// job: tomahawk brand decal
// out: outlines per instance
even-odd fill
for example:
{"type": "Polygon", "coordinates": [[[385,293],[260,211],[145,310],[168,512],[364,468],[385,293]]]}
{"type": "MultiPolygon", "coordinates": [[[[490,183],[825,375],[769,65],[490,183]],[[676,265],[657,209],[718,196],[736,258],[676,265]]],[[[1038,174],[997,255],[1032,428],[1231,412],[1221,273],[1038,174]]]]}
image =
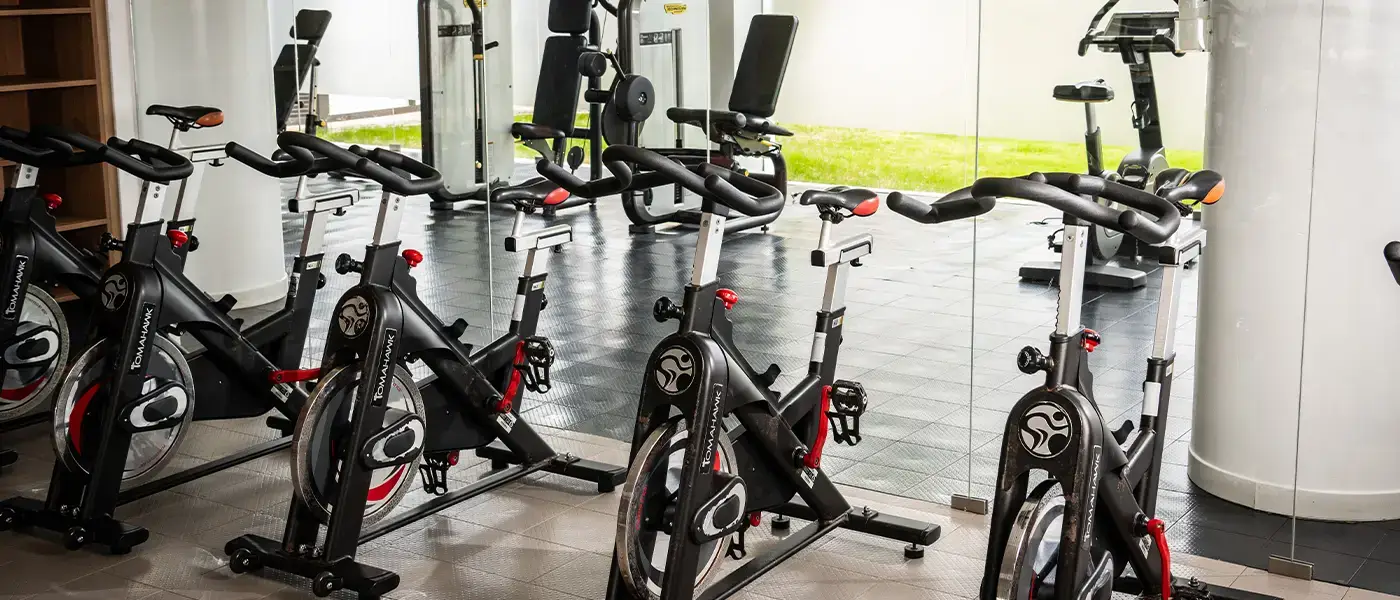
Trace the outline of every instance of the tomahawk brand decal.
{"type": "Polygon", "coordinates": [[[384,333],[384,343],[379,367],[376,371],[374,387],[371,397],[371,403],[378,405],[387,397],[390,386],[393,369],[393,352],[396,343],[397,331],[393,329],[386,329],[384,333]]]}
{"type": "Polygon", "coordinates": [[[721,421],[719,414],[724,399],[724,385],[715,382],[711,387],[710,397],[711,411],[709,424],[705,432],[706,438],[704,445],[705,451],[702,465],[707,469],[712,469],[716,453],[717,435],[721,421]]]}
{"type": "Polygon", "coordinates": [[[3,315],[6,320],[13,320],[18,314],[21,301],[24,297],[24,284],[30,257],[23,255],[16,255],[14,259],[15,265],[15,273],[11,287],[11,295],[4,308],[3,315]]]}
{"type": "Polygon", "coordinates": [[[142,305],[140,327],[138,334],[135,355],[129,368],[129,373],[138,373],[142,367],[144,360],[149,340],[153,319],[155,307],[154,303],[146,303],[142,305]]]}
{"type": "MultiPolygon", "coordinates": [[[[1096,502],[1098,490],[1098,485],[1093,485],[1090,491],[1087,506],[1089,509],[1085,511],[1087,515],[1085,526],[1082,538],[1084,547],[1088,549],[1090,542],[1090,538],[1094,530],[1093,525],[1096,502]]],[[[1091,466],[1089,476],[1091,481],[1098,482],[1100,476],[1100,472],[1102,450],[1102,446],[1097,445],[1092,448],[1091,466]]]]}

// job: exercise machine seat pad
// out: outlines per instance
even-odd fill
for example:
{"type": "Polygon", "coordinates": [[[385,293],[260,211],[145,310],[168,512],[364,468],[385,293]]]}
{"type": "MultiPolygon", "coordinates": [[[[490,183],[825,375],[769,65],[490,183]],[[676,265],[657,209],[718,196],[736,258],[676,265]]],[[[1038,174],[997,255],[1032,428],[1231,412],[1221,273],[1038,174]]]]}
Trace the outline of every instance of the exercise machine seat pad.
{"type": "Polygon", "coordinates": [[[186,126],[215,127],[223,123],[224,118],[221,110],[217,108],[197,105],[178,107],[166,105],[155,104],[148,107],[146,114],[153,116],[161,116],[186,126]]]}
{"type": "Polygon", "coordinates": [[[559,34],[576,35],[583,35],[589,32],[593,17],[593,0],[551,0],[549,4],[548,21],[548,27],[551,32],[559,34]]]}
{"type": "Polygon", "coordinates": [[[586,39],[577,35],[560,35],[548,38],[545,42],[539,78],[537,84],[534,109],[531,119],[533,123],[550,126],[559,131],[572,131],[576,120],[579,100],[583,87],[583,78],[579,71],[579,59],[586,46],[586,39]]]}
{"type": "Polygon", "coordinates": [[[880,197],[874,192],[866,189],[843,186],[838,186],[823,190],[809,190],[803,193],[799,202],[803,205],[814,205],[845,209],[855,216],[862,217],[871,216],[878,211],[880,204],[880,197]]]}
{"type": "Polygon", "coordinates": [[[769,118],[775,114],[791,53],[795,43],[798,24],[798,17],[786,15],[756,15],[752,19],[734,79],[728,106],[730,110],[758,117],[769,118]]]}
{"type": "Polygon", "coordinates": [[[1083,102],[1088,103],[1107,102],[1114,99],[1114,90],[1102,80],[1093,80],[1065,85],[1059,85],[1054,88],[1053,96],[1056,100],[1072,102],[1083,102]]]}
{"type": "Polygon", "coordinates": [[[514,122],[511,128],[511,134],[522,141],[549,139],[562,139],[566,137],[566,133],[553,127],[536,123],[518,122],[514,122]]]}

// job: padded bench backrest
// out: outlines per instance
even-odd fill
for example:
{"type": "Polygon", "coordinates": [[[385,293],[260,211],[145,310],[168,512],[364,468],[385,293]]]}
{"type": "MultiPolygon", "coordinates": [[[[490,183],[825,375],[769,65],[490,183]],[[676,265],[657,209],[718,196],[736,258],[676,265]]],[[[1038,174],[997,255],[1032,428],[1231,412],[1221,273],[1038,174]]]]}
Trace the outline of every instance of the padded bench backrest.
{"type": "Polygon", "coordinates": [[[548,126],[570,134],[574,131],[577,107],[582,88],[583,78],[579,71],[579,58],[586,43],[582,35],[557,35],[547,39],[545,43],[539,78],[537,85],[532,123],[548,126]]]}
{"type": "Polygon", "coordinates": [[[791,52],[795,43],[798,20],[795,16],[779,15],[756,15],[752,20],[736,74],[729,103],[729,110],[755,116],[766,118],[772,117],[776,110],[791,52]]]}

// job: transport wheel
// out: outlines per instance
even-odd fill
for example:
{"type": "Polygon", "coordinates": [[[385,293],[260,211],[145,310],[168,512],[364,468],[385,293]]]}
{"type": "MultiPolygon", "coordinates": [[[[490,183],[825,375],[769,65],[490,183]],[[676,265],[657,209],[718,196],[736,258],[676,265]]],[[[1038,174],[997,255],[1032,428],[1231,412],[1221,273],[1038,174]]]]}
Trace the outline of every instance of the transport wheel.
{"type": "Polygon", "coordinates": [[[66,318],[58,304],[49,294],[39,287],[30,286],[24,298],[14,339],[0,344],[0,424],[23,417],[41,409],[50,398],[61,378],[62,372],[68,363],[70,334],[66,318]]]}
{"type": "MultiPolygon", "coordinates": [[[[163,335],[156,335],[152,345],[152,358],[148,364],[148,377],[143,386],[143,392],[153,392],[168,383],[175,383],[160,398],[148,401],[146,410],[138,410],[136,417],[156,421],[164,414],[184,413],[178,423],[171,427],[133,434],[123,474],[123,487],[131,487],[153,478],[174,457],[190,426],[194,411],[195,394],[193,377],[183,352],[163,335]]],[[[105,338],[91,345],[76,359],[59,387],[53,413],[53,441],[56,454],[72,469],[88,474],[91,459],[84,454],[85,449],[97,447],[104,432],[98,423],[108,398],[108,355],[114,345],[105,338]]]]}
{"type": "MultiPolygon", "coordinates": [[[[360,383],[360,364],[335,368],[317,384],[309,396],[303,408],[293,437],[292,460],[294,491],[299,499],[321,523],[328,524],[333,510],[333,501],[338,492],[338,479],[342,461],[347,451],[344,441],[351,433],[351,408],[360,383]]],[[[411,488],[422,455],[407,464],[377,469],[372,473],[362,527],[368,526],[387,516],[411,488]]],[[[388,393],[387,410],[381,426],[387,427],[397,422],[407,413],[425,415],[423,402],[409,370],[397,365],[388,393]]]]}
{"type": "Polygon", "coordinates": [[[235,551],[230,558],[229,566],[231,571],[236,574],[240,574],[256,570],[260,568],[256,555],[246,548],[242,548],[235,551]]]}
{"type": "Polygon", "coordinates": [[[341,588],[343,584],[340,578],[329,572],[322,572],[315,577],[312,582],[313,593],[318,597],[327,597],[341,588]]]}
{"type": "MultiPolygon", "coordinates": [[[[617,562],[624,581],[638,598],[660,599],[662,578],[664,574],[672,524],[667,522],[667,515],[674,513],[682,466],[689,436],[684,421],[676,418],[652,431],[636,454],[623,485],[616,539],[617,562]]],[[[698,589],[716,567],[728,548],[730,538],[722,538],[703,545],[695,585],[698,589]]],[[[727,435],[718,435],[718,471],[736,473],[735,453],[727,435]]]]}

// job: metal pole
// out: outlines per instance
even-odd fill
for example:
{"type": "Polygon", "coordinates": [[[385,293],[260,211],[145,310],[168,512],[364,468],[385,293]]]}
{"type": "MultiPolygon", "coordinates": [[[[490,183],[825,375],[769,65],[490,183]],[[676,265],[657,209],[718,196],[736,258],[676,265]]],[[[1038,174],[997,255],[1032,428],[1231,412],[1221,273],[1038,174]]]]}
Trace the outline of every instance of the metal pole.
{"type": "Polygon", "coordinates": [[[432,22],[433,0],[418,0],[418,15],[420,96],[419,100],[420,108],[422,156],[424,164],[436,167],[435,147],[433,85],[434,46],[436,31],[432,22]]]}

